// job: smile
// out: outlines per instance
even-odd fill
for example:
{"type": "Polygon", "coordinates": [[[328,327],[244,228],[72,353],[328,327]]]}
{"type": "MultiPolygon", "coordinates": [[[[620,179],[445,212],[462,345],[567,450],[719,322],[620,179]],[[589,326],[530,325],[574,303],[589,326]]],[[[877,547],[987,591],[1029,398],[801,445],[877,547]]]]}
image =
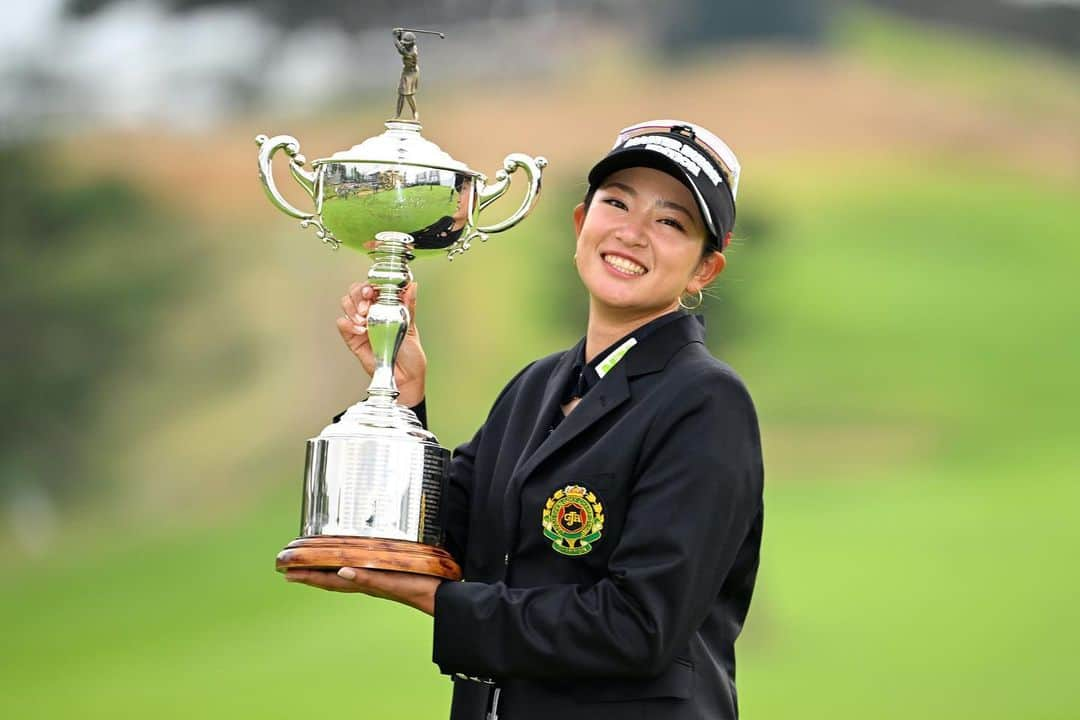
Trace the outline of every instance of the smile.
{"type": "Polygon", "coordinates": [[[646,268],[635,262],[627,258],[618,255],[610,254],[604,254],[600,256],[606,264],[625,274],[636,276],[642,275],[646,272],[646,268]]]}

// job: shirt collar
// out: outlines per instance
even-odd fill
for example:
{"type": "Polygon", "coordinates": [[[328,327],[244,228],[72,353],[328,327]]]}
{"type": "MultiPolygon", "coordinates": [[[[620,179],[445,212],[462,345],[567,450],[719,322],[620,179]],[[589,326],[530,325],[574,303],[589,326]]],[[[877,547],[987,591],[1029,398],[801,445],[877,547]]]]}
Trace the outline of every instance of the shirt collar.
{"type": "MultiPolygon", "coordinates": [[[[569,381],[562,395],[561,403],[565,405],[575,397],[581,398],[600,381],[603,376],[613,365],[608,363],[603,370],[600,366],[615,352],[632,339],[639,343],[662,327],[674,321],[687,317],[687,313],[681,310],[675,310],[652,320],[630,332],[607,347],[586,364],[584,359],[585,349],[585,342],[579,343],[569,381]]],[[[633,345],[622,353],[632,352],[633,345]]],[[[616,362],[623,358],[619,357],[616,362]]]]}

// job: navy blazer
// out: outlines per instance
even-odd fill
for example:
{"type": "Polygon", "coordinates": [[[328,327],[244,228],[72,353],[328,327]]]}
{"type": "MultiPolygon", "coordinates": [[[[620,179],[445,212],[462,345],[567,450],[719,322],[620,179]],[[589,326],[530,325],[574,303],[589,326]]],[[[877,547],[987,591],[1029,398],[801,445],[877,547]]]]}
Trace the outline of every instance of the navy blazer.
{"type": "Polygon", "coordinates": [[[552,431],[551,427],[580,346],[533,362],[509,382],[474,438],[454,451],[444,503],[447,547],[464,569],[464,582],[445,582],[436,590],[433,657],[444,673],[491,678],[495,686],[455,678],[452,720],[482,720],[498,686],[500,720],[562,717],[613,718],[737,718],[734,645],[748,610],[758,565],[763,516],[761,447],[755,409],[738,375],[707,352],[702,324],[688,315],[660,327],[631,350],[552,431]],[[587,552],[566,553],[566,543],[545,529],[553,503],[570,486],[592,493],[589,507],[604,518],[599,538],[592,538],[587,552]]]}

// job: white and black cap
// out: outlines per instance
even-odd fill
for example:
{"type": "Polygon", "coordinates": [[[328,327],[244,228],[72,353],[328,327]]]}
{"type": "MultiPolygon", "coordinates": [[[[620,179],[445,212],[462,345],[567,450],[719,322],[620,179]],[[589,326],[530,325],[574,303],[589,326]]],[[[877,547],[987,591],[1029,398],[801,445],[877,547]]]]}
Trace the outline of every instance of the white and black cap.
{"type": "Polygon", "coordinates": [[[738,160],[728,145],[706,129],[692,123],[676,120],[655,120],[637,124],[621,130],[611,151],[593,167],[588,176],[590,188],[594,190],[613,172],[631,167],[648,167],[665,172],[681,181],[694,195],[710,236],[708,240],[719,249],[724,249],[735,221],[735,206],[740,170],[738,160]]]}

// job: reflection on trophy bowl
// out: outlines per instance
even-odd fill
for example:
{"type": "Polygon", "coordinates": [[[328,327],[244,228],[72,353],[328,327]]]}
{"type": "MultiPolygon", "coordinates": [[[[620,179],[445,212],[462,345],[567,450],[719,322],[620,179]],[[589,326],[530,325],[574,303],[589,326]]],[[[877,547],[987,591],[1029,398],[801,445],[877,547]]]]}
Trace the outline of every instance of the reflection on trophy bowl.
{"type": "Polygon", "coordinates": [[[322,177],[321,218],[327,230],[344,245],[363,251],[372,251],[376,234],[388,231],[409,234],[414,240],[412,254],[420,256],[447,250],[458,242],[475,214],[475,173],[421,166],[366,162],[330,161],[319,165],[322,177]]]}
{"type": "Polygon", "coordinates": [[[291,136],[258,136],[260,178],[271,202],[285,213],[301,220],[302,227],[314,226],[322,239],[336,247],[341,244],[372,254],[376,248],[376,235],[387,232],[408,235],[409,258],[442,252],[451,257],[469,248],[470,239],[504,231],[520,222],[534,205],[539,193],[542,172],[548,161],[516,153],[507,156],[493,182],[459,162],[421,135],[421,126],[415,121],[391,120],[385,123],[386,131],[350,148],[313,162],[311,171],[305,168],[306,160],[299,152],[299,142],[291,136]],[[511,173],[521,168],[527,176],[525,196],[517,211],[499,223],[480,225],[480,213],[507,192],[511,173]],[[293,177],[314,201],[314,213],[296,208],[280,193],[273,178],[272,157],[281,149],[291,158],[289,168],[293,177]]]}

